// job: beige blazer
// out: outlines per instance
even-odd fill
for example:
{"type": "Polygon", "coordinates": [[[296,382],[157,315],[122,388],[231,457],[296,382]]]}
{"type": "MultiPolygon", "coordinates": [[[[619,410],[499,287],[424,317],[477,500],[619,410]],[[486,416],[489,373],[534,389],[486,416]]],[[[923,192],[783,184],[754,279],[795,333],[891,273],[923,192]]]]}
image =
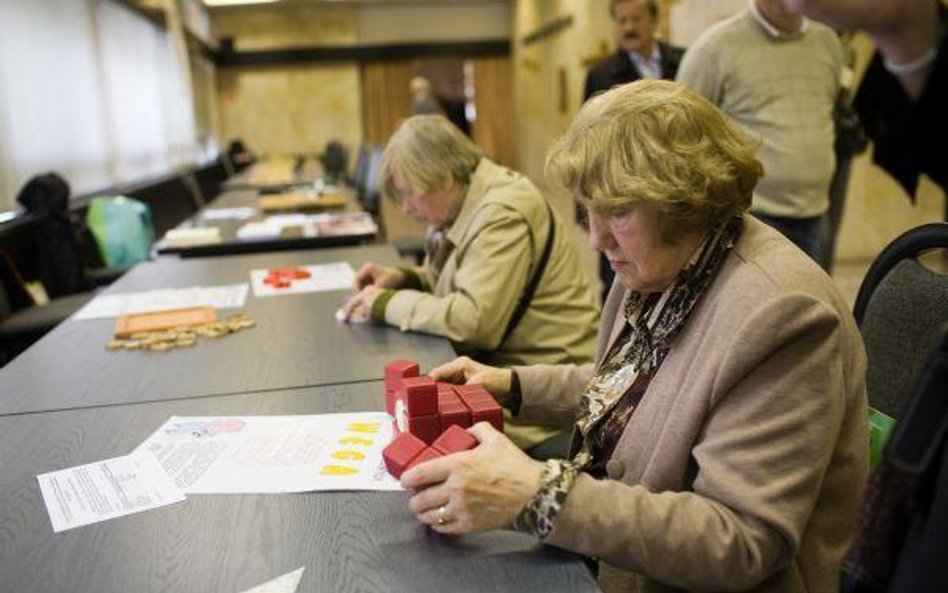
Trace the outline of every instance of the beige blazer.
{"type": "MultiPolygon", "coordinates": [[[[449,337],[459,354],[471,354],[491,365],[588,363],[593,359],[599,315],[599,305],[579,261],[578,254],[559,217],[554,214],[554,242],[547,266],[527,311],[506,341],[501,344],[504,332],[545,247],[549,230],[550,211],[538,189],[524,176],[484,158],[475,170],[458,214],[444,237],[452,246],[436,278],[427,265],[416,268],[425,290],[399,290],[386,306],[386,322],[407,331],[418,331],[449,337]]],[[[556,429],[525,428],[512,424],[507,433],[522,448],[536,443],[556,433],[556,429]]]]}
{"type": "MultiPolygon", "coordinates": [[[[832,592],[838,590],[840,562],[853,536],[856,512],[866,478],[868,450],[864,347],[848,308],[823,272],[781,235],[749,216],[745,230],[706,294],[701,299],[649,387],[606,466],[610,480],[596,480],[581,473],[566,499],[548,543],[600,559],[600,583],[606,591],[752,591],[774,593],[832,592]]],[[[520,419],[571,422],[594,365],[518,367],[524,395],[520,419]]],[[[597,362],[624,322],[620,312],[626,292],[616,284],[605,305],[597,362]]]]}

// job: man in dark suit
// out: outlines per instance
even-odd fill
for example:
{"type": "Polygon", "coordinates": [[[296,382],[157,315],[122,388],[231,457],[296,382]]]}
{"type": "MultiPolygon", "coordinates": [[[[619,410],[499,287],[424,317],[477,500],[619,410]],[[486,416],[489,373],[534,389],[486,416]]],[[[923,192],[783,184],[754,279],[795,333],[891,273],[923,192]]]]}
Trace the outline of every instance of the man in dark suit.
{"type": "MultiPolygon", "coordinates": [[[[613,21],[617,51],[609,57],[591,68],[586,77],[583,98],[584,102],[595,94],[616,86],[644,78],[658,78],[674,80],[685,49],[656,40],[654,34],[658,19],[658,8],[656,0],[610,0],[610,14],[613,21]]],[[[600,256],[600,277],[603,283],[603,301],[612,284],[614,273],[605,256],[600,256]]],[[[577,218],[582,218],[577,210],[577,218]]]]}

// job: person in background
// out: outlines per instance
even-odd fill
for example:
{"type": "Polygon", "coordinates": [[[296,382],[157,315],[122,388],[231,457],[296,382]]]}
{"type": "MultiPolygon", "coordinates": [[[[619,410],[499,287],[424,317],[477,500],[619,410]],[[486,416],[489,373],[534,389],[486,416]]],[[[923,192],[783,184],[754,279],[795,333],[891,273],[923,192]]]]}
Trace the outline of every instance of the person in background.
{"type": "Polygon", "coordinates": [[[948,35],[948,8],[940,0],[781,0],[787,10],[797,14],[805,14],[841,29],[858,29],[866,31],[874,40],[877,50],[865,74],[853,102],[874,145],[873,160],[897,180],[914,200],[920,174],[926,174],[944,190],[948,190],[948,160],[944,155],[943,143],[948,134],[948,53],[945,42],[948,35]]]}
{"type": "Polygon", "coordinates": [[[826,266],[830,229],[827,215],[830,184],[835,166],[833,113],[839,93],[842,68],[842,48],[835,32],[824,25],[811,22],[785,10],[778,0],[750,0],[749,9],[715,25],[700,36],[685,56],[679,69],[677,79],[705,96],[732,118],[745,133],[761,142],[760,158],[766,172],[755,192],[751,211],[763,221],[780,231],[817,262],[826,266]]]}
{"type": "MultiPolygon", "coordinates": [[[[654,38],[658,20],[658,6],[656,0],[610,0],[610,13],[614,26],[614,33],[617,50],[610,57],[591,68],[586,77],[583,96],[584,103],[596,94],[610,89],[615,86],[644,78],[659,78],[674,80],[685,50],[654,38]]],[[[604,300],[613,282],[614,275],[606,259],[601,256],[599,265],[600,277],[603,284],[602,299],[604,300]]],[[[582,223],[584,217],[581,208],[577,206],[577,220],[582,223]]]]}
{"type": "Polygon", "coordinates": [[[492,367],[462,357],[428,373],[437,381],[482,383],[519,421],[555,421],[575,428],[569,456],[543,464],[528,458],[487,423],[468,429],[479,441],[477,448],[419,464],[402,474],[402,484],[414,493],[408,504],[419,520],[439,532],[453,534],[510,527],[598,561],[600,583],[605,591],[743,591],[793,593],[838,591],[841,559],[851,540],[867,468],[866,355],[848,305],[819,267],[776,231],[746,213],[762,168],[742,135],[711,102],[679,84],[650,80],[621,86],[588,101],[546,160],[551,177],[581,198],[590,212],[590,243],[612,261],[617,277],[605,306],[595,364],[492,367]]]}
{"type": "Polygon", "coordinates": [[[409,83],[409,89],[412,97],[411,106],[411,115],[444,114],[444,110],[433,93],[431,83],[427,78],[420,76],[414,76],[409,83]]]}
{"type": "MultiPolygon", "coordinates": [[[[406,212],[431,227],[423,266],[397,269],[368,263],[357,274],[355,287],[359,292],[343,307],[343,317],[368,317],[402,329],[449,337],[457,351],[494,365],[586,363],[592,359],[599,306],[584,274],[576,251],[553,209],[527,177],[485,159],[480,149],[443,116],[412,116],[396,130],[383,153],[380,166],[381,193],[396,200],[406,212]]],[[[507,434],[532,454],[542,457],[547,449],[537,447],[561,433],[558,428],[508,421],[507,434]]],[[[554,440],[546,448],[557,448],[554,440]]]]}

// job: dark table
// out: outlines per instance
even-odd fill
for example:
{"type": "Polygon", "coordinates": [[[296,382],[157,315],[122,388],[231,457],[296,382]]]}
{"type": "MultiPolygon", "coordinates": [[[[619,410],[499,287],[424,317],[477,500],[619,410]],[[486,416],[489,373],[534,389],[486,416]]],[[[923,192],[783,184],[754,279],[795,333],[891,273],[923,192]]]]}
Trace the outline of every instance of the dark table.
{"type": "MultiPolygon", "coordinates": [[[[77,321],[69,319],[0,370],[0,414],[77,408],[100,405],[197,397],[382,379],[384,365],[397,358],[417,359],[424,371],[452,359],[455,353],[445,338],[400,331],[392,327],[340,323],[333,315],[349,292],[342,291],[255,298],[250,290],[243,310],[256,323],[256,327],[215,340],[201,339],[195,347],[160,352],[106,351],[105,346],[113,334],[115,319],[77,321]]],[[[347,261],[357,270],[367,260],[392,265],[398,263],[396,252],[389,246],[360,247],[201,259],[164,258],[137,266],[109,288],[107,293],[122,293],[167,288],[225,285],[248,282],[251,269],[347,261]]],[[[218,311],[219,319],[236,312],[237,308],[218,311]]]]}
{"type": "Polygon", "coordinates": [[[91,593],[145,591],[237,593],[305,565],[299,591],[315,593],[480,591],[484,592],[593,592],[599,588],[579,558],[516,533],[498,531],[459,537],[442,537],[417,523],[407,507],[407,492],[323,492],[287,495],[193,495],[183,502],[53,534],[35,475],[130,453],[171,415],[311,414],[381,409],[381,382],[281,391],[264,397],[253,394],[0,417],[0,455],[3,461],[0,476],[0,590],[21,593],[91,593]]]}
{"type": "MultiPolygon", "coordinates": [[[[224,192],[210,204],[192,217],[180,224],[178,228],[215,227],[219,229],[221,241],[213,244],[182,246],[168,246],[160,239],[155,245],[156,252],[163,255],[175,254],[185,257],[200,257],[333,247],[360,245],[375,241],[378,233],[363,233],[306,237],[299,234],[274,237],[247,239],[238,238],[237,232],[245,223],[263,220],[269,213],[259,212],[250,219],[204,219],[204,211],[222,208],[251,207],[256,209],[260,193],[253,189],[238,189],[224,192]]],[[[343,209],[331,210],[327,212],[360,212],[353,195],[350,205],[343,209]]]]}

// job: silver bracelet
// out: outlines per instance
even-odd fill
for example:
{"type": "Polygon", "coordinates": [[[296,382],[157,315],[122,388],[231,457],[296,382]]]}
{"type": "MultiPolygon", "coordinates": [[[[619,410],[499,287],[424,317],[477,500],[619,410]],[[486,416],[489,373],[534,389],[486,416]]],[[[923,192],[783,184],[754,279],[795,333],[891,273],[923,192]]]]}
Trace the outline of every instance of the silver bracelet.
{"type": "Polygon", "coordinates": [[[883,59],[883,63],[886,70],[892,74],[898,76],[906,76],[919,73],[931,65],[937,56],[937,47],[932,47],[926,53],[916,60],[909,62],[897,64],[892,62],[887,59],[883,59]]]}

